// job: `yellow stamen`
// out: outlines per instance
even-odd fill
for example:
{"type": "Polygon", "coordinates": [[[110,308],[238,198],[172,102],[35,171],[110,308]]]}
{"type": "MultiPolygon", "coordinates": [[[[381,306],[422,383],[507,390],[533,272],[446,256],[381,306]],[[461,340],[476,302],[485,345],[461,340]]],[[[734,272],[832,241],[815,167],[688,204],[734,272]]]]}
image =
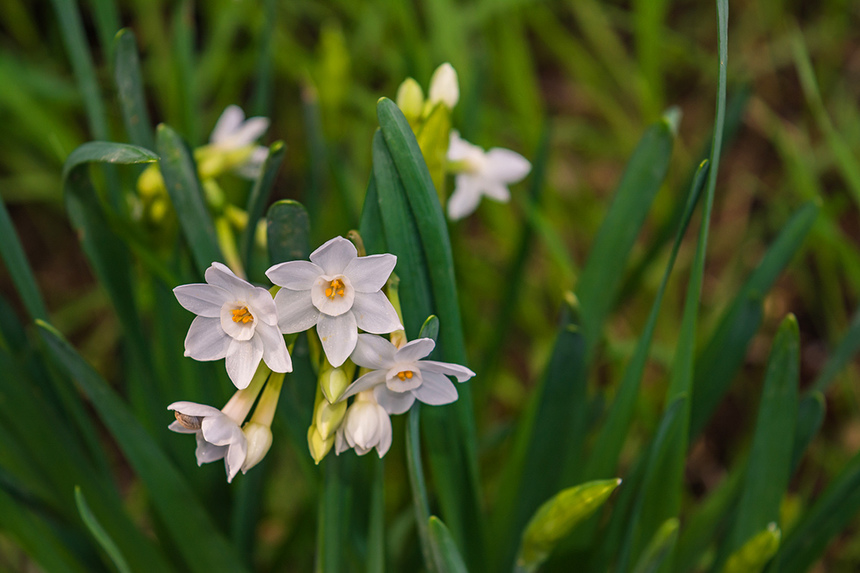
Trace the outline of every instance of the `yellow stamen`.
{"type": "Polygon", "coordinates": [[[232,320],[237,323],[242,322],[240,323],[246,324],[254,320],[253,316],[250,312],[246,306],[241,308],[233,310],[232,313],[232,320]]]}
{"type": "Polygon", "coordinates": [[[344,296],[345,291],[343,282],[339,279],[335,279],[331,281],[330,286],[326,288],[325,293],[326,297],[333,300],[336,294],[342,297],[344,296]]]}
{"type": "Polygon", "coordinates": [[[397,373],[397,377],[402,381],[404,381],[407,379],[412,379],[413,377],[413,372],[411,371],[402,371],[397,373]]]}

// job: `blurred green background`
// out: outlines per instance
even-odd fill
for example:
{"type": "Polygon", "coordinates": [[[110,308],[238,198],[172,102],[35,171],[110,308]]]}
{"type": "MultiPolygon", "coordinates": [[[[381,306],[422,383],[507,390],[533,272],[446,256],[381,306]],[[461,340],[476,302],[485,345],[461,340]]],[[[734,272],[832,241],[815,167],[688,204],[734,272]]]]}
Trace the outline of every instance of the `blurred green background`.
{"type": "MultiPolygon", "coordinates": [[[[453,120],[463,137],[484,147],[505,146],[533,159],[544,137],[550,150],[544,187],[536,206],[526,200],[528,181],[515,187],[510,206],[484,201],[475,216],[451,226],[469,358],[479,375],[474,384],[484,475],[492,477],[508,451],[510,431],[550,352],[563,293],[572,288],[625,163],[644,130],[671,105],[683,112],[667,184],[661,189],[633,255],[629,285],[610,323],[593,388],[612,388],[631,355],[661,278],[675,206],[681,201],[691,170],[709,145],[717,80],[715,15],[712,3],[667,0],[536,2],[514,0],[397,2],[230,0],[186,2],[92,0],[78,3],[93,60],[92,91],[84,96],[75,77],[86,77],[85,60],[70,50],[62,19],[78,12],[73,1],[2,0],[0,12],[0,194],[8,206],[55,324],[108,379],[121,385],[117,353],[120,329],[105,295],[96,284],[64,213],[61,180],[63,160],[76,146],[93,139],[126,141],[111,70],[113,34],[128,26],[137,37],[150,116],[177,129],[192,146],[204,144],[218,116],[229,103],[273,120],[263,142],[285,140],[288,150],[272,199],[295,198],[309,207],[313,247],[356,226],[369,172],[376,99],[393,95],[405,76],[426,85],[435,66],[449,60],[459,72],[461,95],[453,120]],[[528,222],[537,230],[518,304],[509,311],[503,300],[508,269],[517,247],[518,229],[528,222]]],[[[849,325],[860,293],[860,78],[860,4],[831,0],[817,3],[732,1],[729,28],[729,99],[741,118],[725,146],[718,180],[702,302],[701,331],[708,333],[786,220],[806,199],[818,199],[823,208],[805,245],[765,299],[765,320],[729,393],[692,449],[686,470],[689,499],[703,498],[722,478],[735,455],[749,441],[771,340],[785,313],[794,312],[801,326],[801,387],[817,376],[830,349],[849,325]]],[[[843,372],[827,396],[827,418],[790,488],[795,496],[813,496],[860,446],[856,363],[843,372]]],[[[636,454],[638,436],[651,436],[658,421],[680,321],[686,284],[670,281],[626,457],[636,454]]],[[[269,503],[272,515],[259,532],[268,548],[294,538],[308,509],[301,484],[286,492],[272,484],[269,503]]],[[[857,521],[827,553],[821,571],[853,571],[860,561],[857,521]]],[[[301,483],[297,468],[307,452],[273,448],[280,477],[301,483]]],[[[23,554],[0,535],[0,567],[18,569],[23,554]]],[[[685,277],[696,247],[689,241],[682,247],[675,276],[685,277]]],[[[8,274],[0,271],[0,292],[16,305],[20,302],[8,274]]],[[[398,508],[408,494],[402,483],[386,499],[398,508]]],[[[116,459],[116,475],[123,484],[123,463],[116,459]]],[[[493,482],[486,493],[493,504],[493,482]]]]}

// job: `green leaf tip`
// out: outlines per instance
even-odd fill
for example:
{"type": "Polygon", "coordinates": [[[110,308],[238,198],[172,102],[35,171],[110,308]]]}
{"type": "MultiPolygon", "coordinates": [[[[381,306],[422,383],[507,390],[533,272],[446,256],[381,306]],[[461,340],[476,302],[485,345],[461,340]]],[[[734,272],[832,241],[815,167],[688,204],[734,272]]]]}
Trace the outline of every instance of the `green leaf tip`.
{"type": "Polygon", "coordinates": [[[799,337],[799,327],[798,322],[796,317],[793,313],[789,313],[783,320],[779,328],[778,333],[782,333],[784,332],[793,336],[794,337],[799,337]]]}
{"type": "Polygon", "coordinates": [[[122,28],[115,33],[114,40],[115,42],[128,33],[129,33],[129,28],[125,27],[127,28],[122,28]]]}
{"type": "Polygon", "coordinates": [[[760,573],[778,550],[781,540],[781,531],[775,522],[770,522],[766,528],[752,537],[739,549],[730,556],[721,573],[760,573]]]}
{"type": "Polygon", "coordinates": [[[662,118],[669,128],[673,136],[677,136],[680,122],[683,115],[681,109],[677,106],[672,106],[664,111],[662,118]]]}
{"type": "Polygon", "coordinates": [[[36,319],[35,322],[36,326],[48,332],[57,337],[62,339],[63,335],[51,324],[41,319],[36,319]]]}

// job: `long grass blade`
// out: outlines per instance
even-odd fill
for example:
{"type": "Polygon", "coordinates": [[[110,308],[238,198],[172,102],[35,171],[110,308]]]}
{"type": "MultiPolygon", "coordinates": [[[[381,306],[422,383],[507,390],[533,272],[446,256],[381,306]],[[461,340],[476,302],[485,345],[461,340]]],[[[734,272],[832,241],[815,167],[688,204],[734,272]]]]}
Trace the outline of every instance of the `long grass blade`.
{"type": "Polygon", "coordinates": [[[0,198],[0,253],[20,297],[29,315],[32,320],[39,319],[47,320],[47,311],[39,289],[15,229],[4,202],[0,198]]]}
{"type": "Polygon", "coordinates": [[[248,215],[247,223],[240,239],[240,251],[243,263],[246,269],[251,269],[251,259],[254,243],[254,239],[257,227],[257,223],[262,216],[276,178],[277,172],[283,160],[285,152],[285,144],[281,141],[273,143],[265,160],[259,177],[255,181],[248,198],[246,210],[248,215]]]}
{"type": "Polygon", "coordinates": [[[81,518],[93,536],[104,550],[116,567],[120,573],[131,573],[131,570],[123,555],[109,534],[100,523],[90,508],[80,488],[81,487],[75,487],[75,499],[81,518]]]}
{"type": "Polygon", "coordinates": [[[114,78],[117,89],[118,98],[127,134],[130,142],[148,149],[154,149],[154,141],[153,130],[145,97],[135,34],[131,29],[125,28],[118,32],[114,40],[115,59],[114,64],[114,78]]]}

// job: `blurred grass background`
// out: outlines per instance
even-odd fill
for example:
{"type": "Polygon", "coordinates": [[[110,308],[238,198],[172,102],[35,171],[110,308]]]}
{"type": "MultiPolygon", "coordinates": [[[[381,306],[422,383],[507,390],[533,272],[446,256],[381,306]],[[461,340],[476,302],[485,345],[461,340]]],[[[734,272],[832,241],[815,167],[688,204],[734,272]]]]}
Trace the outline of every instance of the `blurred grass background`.
{"type": "MultiPolygon", "coordinates": [[[[105,118],[103,127],[93,123],[75,78],[59,18],[76,3],[3,0],[0,15],[0,193],[8,205],[55,323],[109,379],[117,380],[118,323],[93,278],[66,219],[61,197],[61,169],[67,154],[83,142],[101,138],[125,140],[111,72],[113,33],[124,26],[136,33],[151,119],[172,125],[193,145],[203,144],[222,110],[231,103],[273,119],[264,141],[285,140],[288,152],[273,197],[301,200],[311,212],[313,245],[356,226],[370,167],[370,145],[378,96],[393,96],[401,80],[410,75],[425,86],[436,65],[449,60],[460,73],[461,98],[453,122],[465,138],[485,147],[502,146],[534,159],[544,137],[550,149],[545,183],[535,206],[526,199],[529,180],[517,186],[510,206],[483,202],[476,216],[452,226],[468,353],[480,376],[474,384],[485,477],[506,454],[511,427],[550,352],[562,293],[572,288],[626,161],[645,128],[673,104],[683,113],[668,182],[658,196],[632,260],[665,260],[669,249],[662,239],[694,165],[709,143],[717,78],[715,12],[711,3],[637,0],[630,2],[505,0],[398,2],[231,0],[188,2],[90,0],[80,5],[105,118]],[[503,300],[507,274],[526,221],[536,230],[518,305],[507,309],[503,300]]],[[[786,312],[797,314],[801,332],[801,384],[816,377],[831,346],[848,327],[860,293],[860,74],[860,4],[833,0],[816,3],[732,1],[729,34],[729,91],[742,113],[736,135],[727,143],[721,163],[703,294],[701,329],[708,332],[790,214],[808,198],[818,198],[823,209],[804,247],[767,297],[764,323],[730,392],[692,451],[686,473],[691,497],[707,495],[751,434],[770,341],[786,312]]],[[[843,373],[828,396],[827,418],[790,489],[802,497],[818,491],[860,446],[856,363],[843,373]]],[[[651,264],[632,285],[611,321],[594,388],[612,388],[633,350],[657,288],[664,264],[651,264]]],[[[658,421],[687,285],[670,281],[629,449],[636,452],[636,434],[651,436],[658,421]]],[[[274,514],[260,532],[274,549],[284,538],[310,546],[313,532],[295,533],[307,511],[301,484],[285,492],[274,478],[267,506],[274,514]]],[[[852,571],[860,559],[857,522],[828,553],[824,571],[852,571]]],[[[279,450],[276,455],[283,478],[299,484],[297,458],[307,453],[279,450]]],[[[675,276],[686,276],[695,249],[691,241],[683,245],[675,276]]],[[[0,543],[0,565],[21,559],[8,543],[0,543]]],[[[2,272],[0,290],[10,301],[18,300],[8,274],[2,272]]],[[[403,483],[386,501],[397,508],[408,494],[403,483]]]]}

